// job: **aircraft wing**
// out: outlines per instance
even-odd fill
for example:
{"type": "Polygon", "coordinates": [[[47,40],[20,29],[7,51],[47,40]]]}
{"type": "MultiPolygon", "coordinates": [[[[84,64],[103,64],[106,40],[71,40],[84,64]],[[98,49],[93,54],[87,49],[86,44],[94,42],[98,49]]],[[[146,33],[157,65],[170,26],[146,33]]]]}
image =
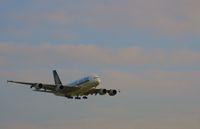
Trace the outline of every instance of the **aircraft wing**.
{"type": "Polygon", "coordinates": [[[18,81],[7,80],[7,82],[15,83],[28,85],[34,85],[35,83],[26,82],[22,82],[18,81]]]}
{"type": "Polygon", "coordinates": [[[50,90],[55,90],[56,85],[48,84],[38,83],[24,82],[17,81],[7,80],[7,82],[15,83],[20,84],[29,85],[31,88],[34,87],[37,89],[41,89],[50,90]]]}

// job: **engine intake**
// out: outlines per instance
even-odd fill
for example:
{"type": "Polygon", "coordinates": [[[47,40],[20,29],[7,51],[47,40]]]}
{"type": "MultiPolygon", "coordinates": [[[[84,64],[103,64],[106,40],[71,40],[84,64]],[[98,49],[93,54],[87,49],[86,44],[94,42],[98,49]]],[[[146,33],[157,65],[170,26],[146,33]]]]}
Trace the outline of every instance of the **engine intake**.
{"type": "Polygon", "coordinates": [[[63,90],[64,88],[64,86],[63,85],[59,85],[56,87],[56,91],[59,92],[63,90]]]}
{"type": "Polygon", "coordinates": [[[99,94],[101,95],[105,95],[107,92],[107,90],[105,89],[100,89],[99,94]]]}
{"type": "Polygon", "coordinates": [[[64,86],[60,85],[62,86],[59,86],[59,89],[62,90],[64,89],[64,86]]]}
{"type": "Polygon", "coordinates": [[[38,90],[42,88],[43,88],[43,84],[39,83],[36,84],[32,87],[35,87],[36,90],[38,90]]]}
{"type": "Polygon", "coordinates": [[[108,93],[110,96],[113,96],[117,94],[117,90],[109,90],[108,93]]]}

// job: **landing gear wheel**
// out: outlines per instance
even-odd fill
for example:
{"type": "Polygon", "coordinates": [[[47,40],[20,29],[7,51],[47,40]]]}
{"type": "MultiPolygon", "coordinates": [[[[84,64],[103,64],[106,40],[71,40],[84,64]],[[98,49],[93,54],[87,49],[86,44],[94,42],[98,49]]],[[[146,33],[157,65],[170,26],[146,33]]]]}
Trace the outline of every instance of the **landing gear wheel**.
{"type": "Polygon", "coordinates": [[[87,96],[83,96],[83,99],[87,99],[87,96]]]}
{"type": "Polygon", "coordinates": [[[76,98],[75,96],[75,99],[79,99],[80,101],[81,98],[77,96],[76,98]]]}
{"type": "Polygon", "coordinates": [[[64,96],[69,99],[73,99],[73,97],[71,96],[64,96]]]}

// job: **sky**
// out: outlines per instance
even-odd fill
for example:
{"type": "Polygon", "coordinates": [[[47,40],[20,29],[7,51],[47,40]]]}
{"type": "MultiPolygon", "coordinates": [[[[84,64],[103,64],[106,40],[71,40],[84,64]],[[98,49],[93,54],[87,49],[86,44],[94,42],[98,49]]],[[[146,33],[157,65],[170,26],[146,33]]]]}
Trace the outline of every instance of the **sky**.
{"type": "Polygon", "coordinates": [[[99,1],[95,0],[78,0],[74,1],[66,0],[0,0],[0,104],[0,129],[62,129],[87,129],[91,128],[100,129],[104,128],[115,129],[199,129],[200,125],[200,85],[200,12],[200,0],[103,0],[99,1]],[[63,83],[66,84],[81,77],[95,73],[100,75],[102,82],[98,88],[116,89],[120,89],[122,92],[113,97],[107,96],[89,96],[88,100],[70,100],[50,94],[34,92],[27,86],[11,84],[7,84],[6,80],[28,81],[32,82],[53,83],[52,70],[57,70],[63,83]]]}

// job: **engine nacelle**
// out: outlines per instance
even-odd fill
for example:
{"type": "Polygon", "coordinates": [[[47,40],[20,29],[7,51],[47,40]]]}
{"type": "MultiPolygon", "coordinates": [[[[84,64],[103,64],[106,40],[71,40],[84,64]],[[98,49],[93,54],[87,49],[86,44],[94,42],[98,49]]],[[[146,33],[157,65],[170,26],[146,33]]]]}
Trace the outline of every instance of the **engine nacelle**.
{"type": "Polygon", "coordinates": [[[64,86],[62,85],[60,85],[56,87],[56,91],[58,91],[58,92],[63,90],[64,88],[64,86]]]}
{"type": "Polygon", "coordinates": [[[99,94],[101,95],[105,95],[107,92],[107,90],[105,89],[100,89],[99,94]]]}
{"type": "Polygon", "coordinates": [[[43,88],[43,84],[39,83],[38,83],[33,86],[36,90],[42,89],[40,88],[43,88]]]}
{"type": "Polygon", "coordinates": [[[117,90],[109,90],[108,93],[110,96],[113,96],[117,94],[117,90]]]}

